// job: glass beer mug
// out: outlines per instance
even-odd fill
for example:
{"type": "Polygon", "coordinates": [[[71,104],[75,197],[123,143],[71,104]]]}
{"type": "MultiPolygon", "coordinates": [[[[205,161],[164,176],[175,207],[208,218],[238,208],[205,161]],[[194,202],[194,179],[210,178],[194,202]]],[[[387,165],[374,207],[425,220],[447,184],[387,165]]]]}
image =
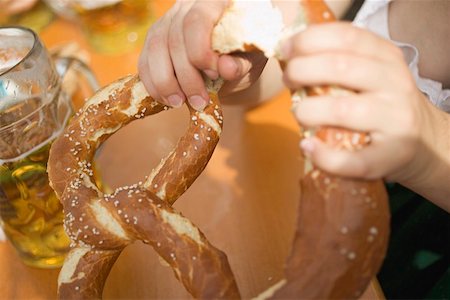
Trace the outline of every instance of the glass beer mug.
{"type": "Polygon", "coordinates": [[[59,267],[63,263],[70,242],[64,231],[63,224],[64,217],[61,204],[49,185],[46,169],[50,146],[52,142],[62,131],[72,113],[71,100],[61,87],[62,79],[69,69],[76,67],[95,91],[98,87],[95,78],[86,66],[76,59],[59,57],[52,60],[35,33],[29,29],[18,27],[0,27],[0,221],[6,235],[17,251],[25,264],[36,267],[47,268],[59,267]]]}

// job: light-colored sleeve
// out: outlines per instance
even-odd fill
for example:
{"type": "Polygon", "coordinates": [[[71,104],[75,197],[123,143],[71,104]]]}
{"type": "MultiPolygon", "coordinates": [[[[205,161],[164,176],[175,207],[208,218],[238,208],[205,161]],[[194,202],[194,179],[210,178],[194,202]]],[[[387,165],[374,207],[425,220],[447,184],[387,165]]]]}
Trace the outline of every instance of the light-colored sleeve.
{"type": "Polygon", "coordinates": [[[420,77],[418,64],[419,60],[419,51],[414,45],[402,43],[394,40],[390,37],[388,24],[389,4],[390,0],[366,0],[355,17],[353,24],[359,27],[368,29],[382,37],[391,41],[395,44],[402,50],[405,59],[415,79],[418,88],[425,94],[426,94],[431,103],[442,110],[450,113],[450,89],[443,89],[442,83],[428,78],[420,77]]]}

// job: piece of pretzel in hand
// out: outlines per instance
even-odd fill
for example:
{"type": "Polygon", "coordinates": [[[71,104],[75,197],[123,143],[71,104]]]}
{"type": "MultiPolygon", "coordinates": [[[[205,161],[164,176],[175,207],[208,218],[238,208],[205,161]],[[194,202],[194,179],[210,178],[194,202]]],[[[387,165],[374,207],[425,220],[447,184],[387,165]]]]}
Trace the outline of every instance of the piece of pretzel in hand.
{"type": "Polygon", "coordinates": [[[198,228],[171,207],[176,200],[193,182],[205,167],[218,141],[222,128],[222,113],[217,100],[218,87],[212,83],[208,85],[211,101],[202,113],[189,108],[191,119],[186,133],[179,141],[175,149],[156,167],[145,181],[131,186],[120,187],[111,194],[103,194],[95,184],[92,162],[96,149],[112,134],[131,121],[169,109],[148,96],[143,85],[136,76],[130,76],[119,80],[98,91],[74,117],[62,135],[52,144],[48,166],[49,178],[52,186],[63,205],[65,213],[65,228],[73,244],[60,273],[58,282],[60,298],[101,298],[103,287],[110,269],[124,247],[138,239],[152,246],[161,257],[173,268],[175,275],[195,298],[234,298],[240,295],[225,254],[212,246],[198,228]]]}

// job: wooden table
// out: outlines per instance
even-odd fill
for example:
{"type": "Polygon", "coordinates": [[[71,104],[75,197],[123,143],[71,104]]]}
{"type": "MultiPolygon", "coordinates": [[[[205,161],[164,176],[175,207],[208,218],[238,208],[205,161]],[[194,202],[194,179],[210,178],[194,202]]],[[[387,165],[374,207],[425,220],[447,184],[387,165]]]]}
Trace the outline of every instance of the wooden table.
{"type": "MultiPolygon", "coordinates": [[[[241,107],[225,107],[224,114],[225,124],[222,138],[206,170],[186,193],[176,202],[175,207],[199,226],[213,244],[227,253],[243,297],[250,298],[282,278],[282,267],[289,250],[299,197],[298,181],[302,164],[298,144],[298,127],[290,112],[289,92],[285,91],[269,103],[248,111],[241,107]]],[[[188,120],[187,110],[179,109],[134,122],[117,133],[106,142],[99,156],[98,163],[104,179],[112,188],[140,181],[175,144],[179,136],[183,134],[188,120]]],[[[182,286],[175,278],[170,268],[162,265],[152,249],[139,242],[127,248],[117,261],[107,281],[104,293],[105,299],[190,298],[182,286]]],[[[40,270],[24,266],[8,243],[0,243],[0,299],[51,299],[56,297],[56,283],[58,270],[40,270]]],[[[103,85],[123,75],[136,72],[136,63],[139,51],[113,56],[104,56],[91,52],[91,66],[103,85]]],[[[48,47],[75,40],[85,49],[89,49],[79,28],[65,21],[56,20],[40,35],[48,47]]],[[[363,299],[382,299],[383,295],[375,279],[364,294],[363,299]]],[[[168,8],[167,2],[162,2],[155,8],[158,15],[168,8]]]]}

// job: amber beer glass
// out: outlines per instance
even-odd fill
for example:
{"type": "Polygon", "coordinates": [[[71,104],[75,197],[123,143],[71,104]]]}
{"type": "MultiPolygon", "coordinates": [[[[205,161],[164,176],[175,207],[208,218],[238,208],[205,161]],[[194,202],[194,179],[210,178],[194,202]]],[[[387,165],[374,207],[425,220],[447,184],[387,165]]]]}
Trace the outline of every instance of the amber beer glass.
{"type": "Polygon", "coordinates": [[[71,101],[61,87],[61,81],[66,71],[76,65],[85,73],[94,90],[96,86],[92,73],[79,61],[68,58],[51,58],[34,32],[20,27],[0,27],[0,220],[1,224],[7,237],[27,265],[44,268],[58,267],[62,264],[69,247],[69,240],[64,231],[62,206],[49,185],[46,169],[50,146],[52,142],[62,131],[72,113],[71,101]]]}
{"type": "Polygon", "coordinates": [[[88,0],[71,0],[72,8],[77,14],[89,42],[97,51],[105,53],[117,53],[127,51],[143,44],[146,32],[154,20],[152,9],[152,1],[148,0],[98,0],[94,1],[88,0]]]}

